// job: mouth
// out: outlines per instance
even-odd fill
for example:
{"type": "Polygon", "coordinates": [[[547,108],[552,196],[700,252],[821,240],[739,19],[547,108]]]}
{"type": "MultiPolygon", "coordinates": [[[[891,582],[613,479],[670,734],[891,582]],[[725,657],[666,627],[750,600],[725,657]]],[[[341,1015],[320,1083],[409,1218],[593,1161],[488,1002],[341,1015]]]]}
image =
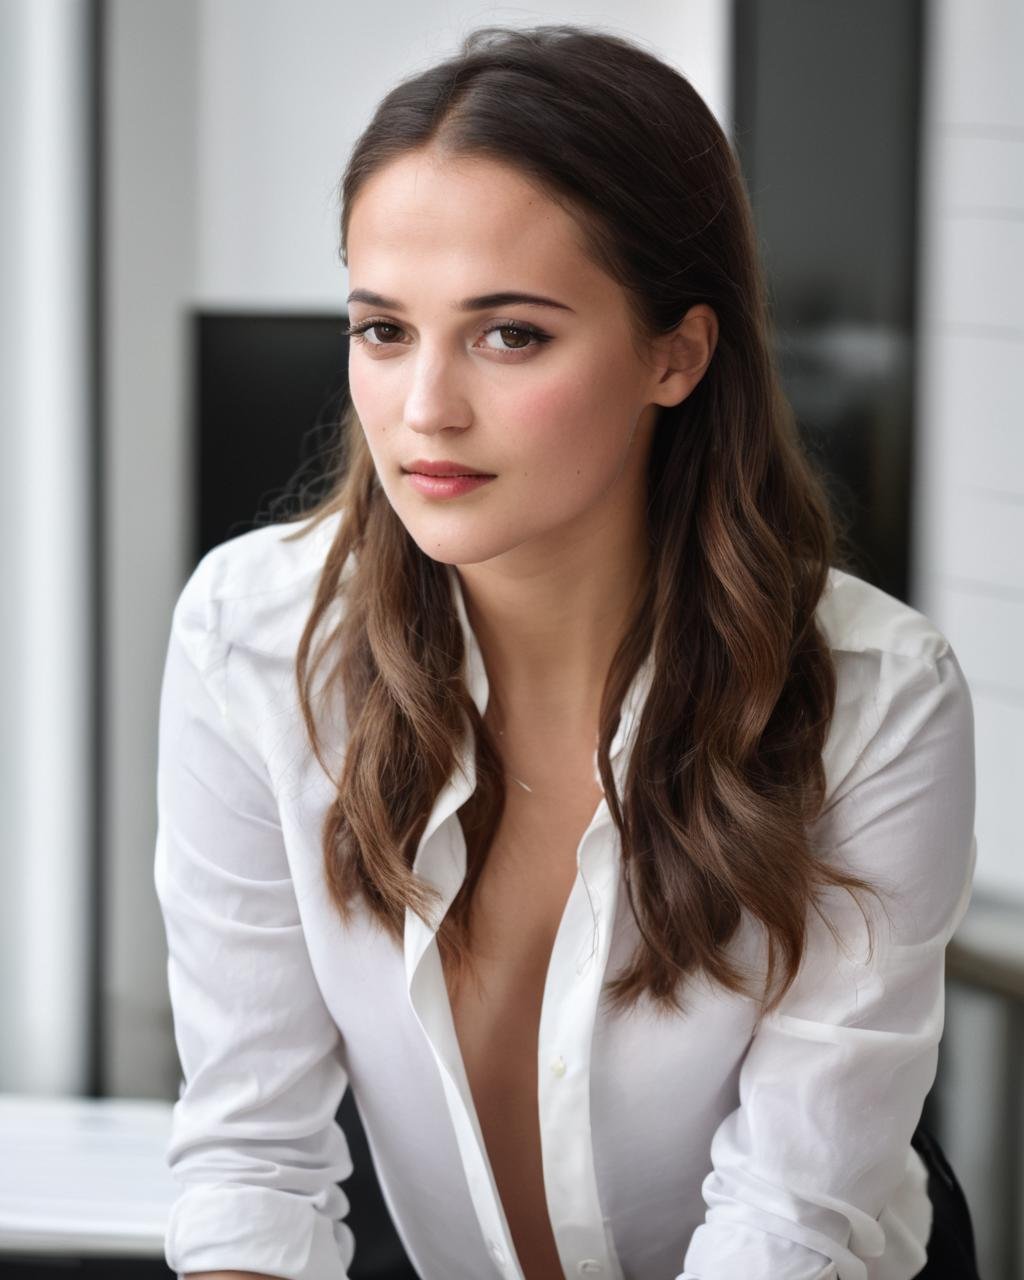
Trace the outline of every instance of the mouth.
{"type": "Polygon", "coordinates": [[[487,485],[495,476],[482,473],[451,472],[434,474],[415,471],[405,471],[405,475],[410,485],[425,497],[432,499],[451,499],[460,497],[487,485]]]}
{"type": "Polygon", "coordinates": [[[487,473],[452,462],[439,462],[435,463],[419,460],[407,466],[403,466],[402,471],[406,474],[411,474],[437,478],[494,478],[493,473],[487,473]]]}

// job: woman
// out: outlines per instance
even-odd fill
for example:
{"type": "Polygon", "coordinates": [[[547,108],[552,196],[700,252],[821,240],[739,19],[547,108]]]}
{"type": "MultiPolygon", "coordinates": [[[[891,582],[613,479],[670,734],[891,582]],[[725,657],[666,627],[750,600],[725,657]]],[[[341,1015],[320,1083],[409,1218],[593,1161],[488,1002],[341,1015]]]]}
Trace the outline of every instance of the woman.
{"type": "Polygon", "coordinates": [[[943,949],[967,906],[974,860],[972,712],[964,677],[946,640],[923,616],[839,567],[826,499],[800,452],[770,357],[766,307],[746,196],[728,141],[686,79],[639,46],[589,29],[473,32],[456,56],[397,85],[358,140],[344,178],[341,244],[351,283],[347,467],[334,493],[296,527],[269,525],[219,546],[195,570],[176,607],[162,697],[157,884],[168,933],[170,986],[185,1080],[168,1157],[183,1189],[168,1226],[167,1259],[179,1273],[341,1280],[356,1249],[341,1187],[352,1166],[334,1113],[351,1082],[390,1211],[415,1268],[428,1280],[589,1275],[647,1280],[886,1280],[973,1273],[962,1221],[939,1254],[927,1244],[950,1226],[912,1139],[934,1074],[943,1020],[943,949]]]}

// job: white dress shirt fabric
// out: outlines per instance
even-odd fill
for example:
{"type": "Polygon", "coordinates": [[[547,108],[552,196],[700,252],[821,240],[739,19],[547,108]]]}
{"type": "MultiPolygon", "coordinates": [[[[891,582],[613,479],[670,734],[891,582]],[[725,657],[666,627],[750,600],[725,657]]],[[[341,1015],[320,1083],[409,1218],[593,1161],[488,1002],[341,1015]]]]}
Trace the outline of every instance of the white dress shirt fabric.
{"type": "MultiPolygon", "coordinates": [[[[610,1016],[598,999],[602,983],[628,961],[639,935],[625,899],[618,836],[603,798],[576,850],[577,872],[549,959],[539,1028],[538,1099],[546,1199],[564,1275],[624,1280],[908,1280],[923,1267],[931,1217],[924,1165],[909,1141],[935,1073],[944,1013],[944,949],[967,907],[975,861],[973,719],[967,684],[949,643],[923,615],[858,578],[833,569],[817,612],[838,666],[838,699],[825,750],[827,804],[812,833],[822,855],[885,888],[888,919],[865,899],[878,936],[870,960],[860,910],[838,890],[822,900],[840,940],[811,911],[805,960],[780,1009],[758,1021],[754,1001],[694,982],[683,1015],[610,1016]]],[[[297,526],[268,525],[219,545],[194,570],[175,607],[161,695],[155,881],[168,939],[168,979],[183,1078],[167,1160],[181,1188],[167,1224],[166,1261],[178,1274],[233,1268],[294,1280],[344,1280],[356,1248],[342,1185],[353,1166],[335,1115],[346,1086],[352,1086],[386,1202],[411,1261],[424,1280],[523,1277],[487,1155],[454,1028],[434,930],[409,911],[399,948],[362,911],[344,927],[324,888],[320,825],[333,788],[309,752],[295,692],[293,658],[337,516],[297,542],[281,540],[297,526]]],[[[467,724],[458,767],[435,800],[413,864],[450,905],[465,875],[465,845],[456,810],[474,790],[474,758],[467,724]]],[[[620,784],[652,671],[649,658],[629,689],[611,751],[620,784]]],[[[454,567],[448,571],[466,640],[466,685],[482,713],[489,682],[454,567]]],[[[765,958],[762,933],[745,918],[729,953],[756,968],[765,958]]],[[[344,714],[326,704],[334,772],[344,756],[344,714]]]]}

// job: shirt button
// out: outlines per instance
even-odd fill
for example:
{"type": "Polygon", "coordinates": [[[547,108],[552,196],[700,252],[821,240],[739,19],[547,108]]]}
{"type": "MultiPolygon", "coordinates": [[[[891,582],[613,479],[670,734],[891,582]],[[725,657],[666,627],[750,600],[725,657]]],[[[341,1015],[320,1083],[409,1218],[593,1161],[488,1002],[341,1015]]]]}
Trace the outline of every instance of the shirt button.
{"type": "Polygon", "coordinates": [[[552,1059],[550,1066],[552,1073],[557,1077],[561,1077],[565,1075],[566,1071],[566,1065],[564,1059],[559,1055],[552,1059]]]}
{"type": "Polygon", "coordinates": [[[599,1273],[603,1270],[603,1266],[598,1260],[588,1258],[580,1261],[577,1265],[577,1269],[580,1274],[595,1274],[599,1273]]]}

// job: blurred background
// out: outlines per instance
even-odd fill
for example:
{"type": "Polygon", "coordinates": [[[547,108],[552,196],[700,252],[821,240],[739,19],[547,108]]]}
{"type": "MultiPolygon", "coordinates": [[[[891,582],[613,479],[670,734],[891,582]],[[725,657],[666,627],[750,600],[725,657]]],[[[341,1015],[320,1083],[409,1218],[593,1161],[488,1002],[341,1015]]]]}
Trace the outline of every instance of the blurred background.
{"type": "MultiPolygon", "coordinates": [[[[981,1276],[994,1280],[1023,1278],[1024,859],[1017,804],[1024,792],[1024,302],[1024,8],[1015,0],[641,0],[498,6],[458,0],[394,0],[382,8],[330,0],[0,0],[0,574],[9,600],[0,634],[0,1144],[0,1274],[162,1274],[153,1246],[165,1184],[145,1181],[146,1228],[108,1225],[100,1242],[101,1196],[82,1214],[55,1168],[90,1170],[99,1141],[121,1142],[106,1170],[159,1128],[180,1083],[165,977],[166,947],[152,879],[158,694],[173,604],[193,565],[208,547],[317,493],[345,385],[345,272],[337,257],[335,188],[350,147],[388,86],[453,50],[465,32],[482,23],[585,22],[638,39],[692,78],[735,143],[745,169],[771,285],[780,365],[806,444],[826,473],[865,578],[927,613],[950,638],[973,689],[977,736],[978,856],[974,902],[948,953],[947,1026],[926,1114],[965,1188],[975,1222],[981,1276]],[[29,1124],[26,1098],[104,1102],[92,1111],[42,1111],[29,1124]],[[17,1164],[45,1127],[49,1147],[17,1164]]],[[[349,1183],[359,1277],[405,1275],[350,1099],[340,1113],[358,1169],[349,1183]]]]}

